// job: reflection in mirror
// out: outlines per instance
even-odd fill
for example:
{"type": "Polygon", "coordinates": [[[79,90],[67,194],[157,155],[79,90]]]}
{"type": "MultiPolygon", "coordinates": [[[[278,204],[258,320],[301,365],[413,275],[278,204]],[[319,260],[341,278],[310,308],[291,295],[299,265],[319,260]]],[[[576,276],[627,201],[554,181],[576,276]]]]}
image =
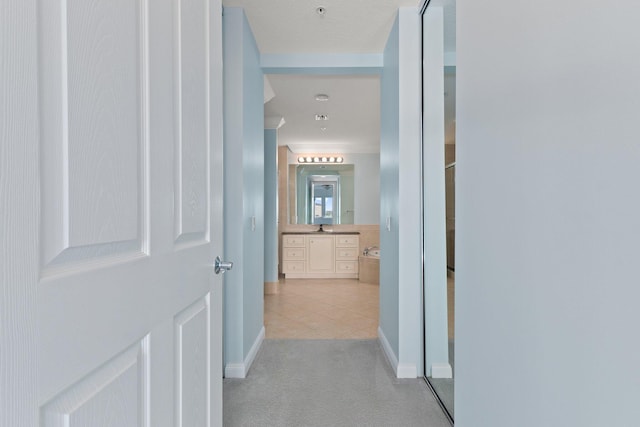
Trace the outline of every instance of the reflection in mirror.
{"type": "Polygon", "coordinates": [[[310,198],[310,206],[308,212],[312,214],[310,220],[314,224],[336,224],[340,223],[340,208],[338,195],[340,187],[340,180],[339,176],[332,177],[312,175],[308,177],[311,197],[310,198]]]}
{"type": "Polygon", "coordinates": [[[354,224],[354,165],[312,165],[304,164],[295,166],[295,173],[289,173],[289,204],[291,216],[288,221],[292,224],[354,224]]]}
{"type": "Polygon", "coordinates": [[[446,289],[446,299],[438,299],[439,303],[429,307],[430,313],[425,308],[425,333],[424,348],[425,354],[436,349],[439,353],[438,366],[450,366],[450,371],[439,371],[426,366],[427,378],[449,417],[453,421],[455,410],[454,404],[455,372],[455,221],[456,125],[456,51],[455,38],[456,16],[456,0],[439,0],[429,2],[423,15],[423,30],[424,34],[423,61],[434,65],[423,69],[424,88],[437,88],[432,91],[425,90],[422,101],[431,105],[437,113],[430,116],[425,115],[425,120],[432,128],[437,127],[439,131],[437,135],[433,134],[424,143],[433,146],[444,144],[444,190],[446,215],[444,227],[446,231],[446,283],[439,279],[425,284],[425,289],[437,289],[441,296],[446,289]],[[437,322],[427,322],[427,315],[437,318],[437,322]]]}

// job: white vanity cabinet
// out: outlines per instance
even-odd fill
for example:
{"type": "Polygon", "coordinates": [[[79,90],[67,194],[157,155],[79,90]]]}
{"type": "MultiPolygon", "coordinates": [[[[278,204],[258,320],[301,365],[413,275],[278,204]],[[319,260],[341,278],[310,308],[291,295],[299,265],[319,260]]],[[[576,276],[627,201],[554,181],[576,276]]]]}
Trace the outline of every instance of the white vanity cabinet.
{"type": "Polygon", "coordinates": [[[358,264],[359,238],[358,234],[331,234],[310,233],[306,234],[282,234],[282,253],[283,261],[282,271],[286,278],[358,278],[358,264]]]}

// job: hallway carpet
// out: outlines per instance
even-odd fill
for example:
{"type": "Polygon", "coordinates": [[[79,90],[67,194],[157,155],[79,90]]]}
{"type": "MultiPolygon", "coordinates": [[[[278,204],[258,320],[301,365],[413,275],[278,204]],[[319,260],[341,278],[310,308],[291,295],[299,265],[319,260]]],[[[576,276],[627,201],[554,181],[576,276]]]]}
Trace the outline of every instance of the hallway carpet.
{"type": "Polygon", "coordinates": [[[276,340],[266,339],[246,379],[224,379],[224,426],[271,426],[275,427],[330,426],[402,426],[450,427],[449,422],[422,379],[396,379],[377,340],[276,340]]]}

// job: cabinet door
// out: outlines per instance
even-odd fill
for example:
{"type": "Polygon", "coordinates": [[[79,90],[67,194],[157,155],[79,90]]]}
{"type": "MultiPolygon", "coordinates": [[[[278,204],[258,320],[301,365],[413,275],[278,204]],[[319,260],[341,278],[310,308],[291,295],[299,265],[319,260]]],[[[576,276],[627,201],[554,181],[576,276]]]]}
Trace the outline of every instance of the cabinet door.
{"type": "Polygon", "coordinates": [[[307,259],[308,263],[308,272],[325,273],[334,273],[335,269],[335,241],[334,236],[308,236],[308,255],[307,259]]]}

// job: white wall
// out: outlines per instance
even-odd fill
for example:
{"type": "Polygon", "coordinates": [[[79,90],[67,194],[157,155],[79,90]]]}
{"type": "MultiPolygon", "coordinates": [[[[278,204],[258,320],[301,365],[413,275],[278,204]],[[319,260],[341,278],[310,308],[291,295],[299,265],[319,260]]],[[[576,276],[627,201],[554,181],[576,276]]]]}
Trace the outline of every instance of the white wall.
{"type": "Polygon", "coordinates": [[[630,426],[640,423],[640,383],[638,326],[640,322],[640,281],[638,274],[640,223],[640,128],[640,38],[638,31],[640,3],[631,1],[608,2],[590,1],[458,0],[457,137],[456,389],[456,425],[461,427],[630,426]]]}

